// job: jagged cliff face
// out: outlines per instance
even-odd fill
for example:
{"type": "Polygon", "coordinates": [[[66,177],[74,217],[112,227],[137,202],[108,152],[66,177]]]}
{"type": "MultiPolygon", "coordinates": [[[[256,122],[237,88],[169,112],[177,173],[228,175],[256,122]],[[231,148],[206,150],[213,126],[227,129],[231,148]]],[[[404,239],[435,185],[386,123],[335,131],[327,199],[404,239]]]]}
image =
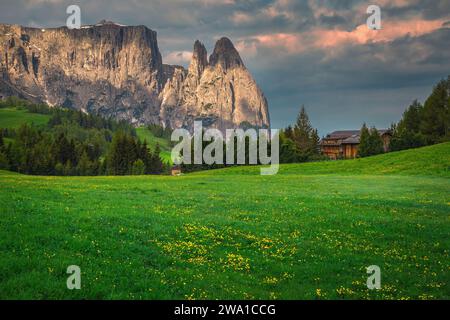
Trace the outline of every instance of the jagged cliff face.
{"type": "Polygon", "coordinates": [[[205,126],[223,129],[236,127],[242,124],[263,127],[269,127],[269,120],[266,100],[240,58],[231,41],[225,38],[219,40],[208,62],[206,48],[199,42],[195,42],[193,57],[188,70],[178,66],[164,65],[157,44],[156,33],[143,26],[126,27],[112,23],[103,22],[94,26],[85,26],[80,29],[70,30],[66,28],[44,29],[29,28],[13,25],[0,25],[0,96],[16,95],[33,101],[79,109],[85,111],[127,120],[136,125],[159,123],[173,128],[182,127],[192,128],[194,119],[203,120],[205,126]]]}
{"type": "Polygon", "coordinates": [[[194,45],[193,57],[187,73],[182,70],[177,70],[171,80],[167,82],[161,94],[162,101],[161,108],[161,119],[165,119],[167,127],[191,127],[194,120],[202,120],[205,126],[218,128],[222,131],[229,128],[254,126],[261,127],[268,127],[270,123],[269,119],[267,102],[262,92],[244,65],[238,53],[229,39],[223,38],[217,42],[208,62],[206,49],[198,40],[194,45]]]}

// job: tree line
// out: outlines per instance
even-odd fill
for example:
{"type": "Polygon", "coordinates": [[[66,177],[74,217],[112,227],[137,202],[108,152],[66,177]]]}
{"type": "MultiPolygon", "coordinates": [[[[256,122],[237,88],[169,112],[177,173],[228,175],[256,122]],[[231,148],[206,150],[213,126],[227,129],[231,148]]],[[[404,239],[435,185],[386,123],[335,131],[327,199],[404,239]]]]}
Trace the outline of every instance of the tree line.
{"type": "MultiPolygon", "coordinates": [[[[320,140],[317,129],[312,126],[304,106],[302,106],[295,124],[279,131],[279,163],[293,163],[319,160],[326,159],[321,155],[319,146],[320,140]]],[[[237,160],[238,145],[245,145],[245,165],[251,165],[249,160],[251,139],[247,134],[243,142],[239,141],[237,137],[230,141],[223,142],[223,164],[206,164],[204,161],[200,164],[194,164],[194,143],[191,141],[191,164],[181,164],[181,168],[182,172],[188,172],[236,166],[237,160]],[[227,150],[230,144],[234,144],[233,148],[234,152],[234,164],[227,164],[226,158],[227,150]]],[[[256,154],[259,154],[260,142],[258,138],[253,142],[256,147],[256,154]]],[[[202,151],[212,142],[206,142],[201,139],[202,143],[202,151]]],[[[255,128],[248,124],[244,125],[240,124],[243,130],[255,128]]],[[[269,140],[267,147],[268,156],[270,157],[271,144],[269,140]]],[[[258,159],[255,164],[257,165],[261,164],[258,159]]]]}
{"type": "MultiPolygon", "coordinates": [[[[400,121],[391,125],[390,131],[392,135],[389,146],[389,151],[397,151],[414,148],[450,141],[450,76],[446,79],[441,81],[435,86],[423,105],[416,100],[405,110],[400,121]]],[[[383,141],[379,133],[375,127],[369,129],[364,123],[360,132],[360,143],[358,147],[358,157],[365,157],[380,154],[384,152],[384,146],[383,141]]]]}
{"type": "Polygon", "coordinates": [[[426,100],[424,104],[422,104],[416,100],[409,106],[403,114],[401,120],[396,124],[392,125],[393,136],[391,140],[390,149],[393,151],[408,149],[450,141],[450,75],[447,79],[441,80],[433,89],[430,95],[426,100]]]}
{"type": "MultiPolygon", "coordinates": [[[[0,108],[13,107],[25,109],[29,112],[49,115],[50,119],[45,127],[25,124],[16,129],[0,128],[0,168],[28,174],[47,175],[117,175],[140,174],[160,174],[169,171],[168,165],[162,163],[159,156],[160,150],[158,144],[153,151],[149,149],[146,141],[142,142],[138,139],[134,128],[125,121],[119,121],[70,109],[50,108],[44,104],[35,104],[13,97],[0,102],[0,108]]],[[[423,105],[416,100],[407,109],[398,123],[391,126],[392,136],[389,150],[394,151],[424,146],[450,140],[450,76],[437,84],[423,105]]],[[[304,107],[302,107],[297,117],[295,124],[279,131],[280,145],[280,163],[293,163],[325,159],[320,152],[320,140],[317,129],[313,128],[304,107]]],[[[364,124],[360,131],[359,157],[371,156],[384,152],[383,142],[376,128],[369,128],[364,124]]],[[[194,171],[224,167],[228,165],[209,165],[204,163],[199,165],[182,165],[183,171],[194,171]]],[[[151,125],[147,128],[156,136],[168,139],[171,130],[155,125],[151,125]]],[[[249,137],[246,137],[246,163],[248,164],[249,137]]],[[[209,143],[204,141],[203,150],[209,143]]]]}
{"type": "Polygon", "coordinates": [[[310,161],[323,160],[324,158],[320,152],[320,138],[317,129],[312,126],[304,106],[302,106],[295,123],[293,126],[289,126],[281,131],[280,136],[280,163],[294,163],[310,161]]]}
{"type": "Polygon", "coordinates": [[[34,113],[46,114],[51,116],[46,126],[39,126],[32,124],[23,124],[17,129],[0,129],[0,168],[27,174],[40,175],[79,175],[84,176],[107,175],[153,174],[159,174],[167,172],[168,168],[160,159],[160,149],[158,145],[151,151],[146,141],[142,142],[138,139],[135,129],[129,124],[124,121],[118,121],[70,109],[53,108],[40,104],[33,104],[17,98],[10,98],[1,102],[0,107],[14,107],[24,109],[34,113]]]}
{"type": "Polygon", "coordinates": [[[357,157],[366,157],[384,153],[385,150],[383,141],[377,129],[373,126],[370,130],[364,123],[361,129],[360,134],[360,144],[359,142],[357,157]]]}

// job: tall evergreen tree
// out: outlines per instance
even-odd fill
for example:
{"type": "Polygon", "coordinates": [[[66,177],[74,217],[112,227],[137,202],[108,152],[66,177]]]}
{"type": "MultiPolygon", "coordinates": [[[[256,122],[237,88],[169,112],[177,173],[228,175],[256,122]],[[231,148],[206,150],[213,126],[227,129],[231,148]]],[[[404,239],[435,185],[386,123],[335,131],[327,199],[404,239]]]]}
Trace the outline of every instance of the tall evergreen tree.
{"type": "Polygon", "coordinates": [[[384,152],[384,148],[383,141],[377,129],[373,127],[369,130],[364,122],[360,135],[360,143],[358,149],[358,154],[360,157],[364,157],[376,155],[384,152]]]}
{"type": "Polygon", "coordinates": [[[281,134],[279,143],[280,143],[279,157],[280,163],[291,163],[300,162],[299,157],[297,149],[295,144],[292,139],[283,134],[281,134]]]}
{"type": "Polygon", "coordinates": [[[304,106],[302,106],[301,110],[298,116],[293,132],[294,136],[294,141],[301,153],[309,153],[311,145],[310,138],[313,129],[310,123],[309,118],[307,114],[304,106]]]}
{"type": "Polygon", "coordinates": [[[397,125],[393,126],[393,136],[391,140],[390,149],[395,151],[423,146],[428,144],[432,144],[450,140],[450,75],[446,80],[442,80],[437,84],[423,106],[419,102],[415,101],[404,113],[401,119],[397,125]]]}
{"type": "Polygon", "coordinates": [[[124,158],[125,149],[124,146],[125,140],[123,132],[119,131],[114,134],[110,147],[109,153],[107,158],[108,160],[108,174],[115,175],[125,175],[128,168],[124,158]]]}
{"type": "Polygon", "coordinates": [[[399,123],[396,129],[400,131],[405,131],[415,133],[420,131],[421,117],[421,115],[423,111],[423,107],[416,99],[408,108],[403,114],[402,120],[399,123]]]}
{"type": "Polygon", "coordinates": [[[145,167],[144,173],[147,174],[151,174],[152,170],[152,156],[148,147],[147,142],[145,139],[144,141],[141,145],[141,148],[139,154],[139,159],[141,159],[144,164],[144,169],[145,167]]]}
{"type": "Polygon", "coordinates": [[[421,122],[421,116],[423,112],[423,107],[416,99],[408,108],[403,114],[402,118],[397,125],[393,125],[391,129],[392,133],[392,137],[390,143],[390,150],[395,151],[418,147],[422,146],[426,144],[426,140],[424,135],[420,132],[421,122]]]}
{"type": "Polygon", "coordinates": [[[128,134],[121,131],[118,131],[114,136],[111,144],[110,149],[108,156],[108,173],[115,175],[124,175],[132,173],[132,167],[134,162],[138,159],[138,155],[137,144],[132,136],[128,134]]]}
{"type": "Polygon", "coordinates": [[[5,153],[9,162],[10,170],[18,172],[25,172],[23,166],[24,168],[25,156],[25,150],[17,141],[13,143],[9,143],[5,149],[5,153]]]}
{"type": "Polygon", "coordinates": [[[76,157],[75,143],[72,139],[69,143],[69,141],[64,133],[61,133],[53,144],[53,153],[55,156],[55,162],[57,163],[66,164],[66,162],[71,162],[73,166],[76,164],[77,156],[76,157]]]}
{"type": "Polygon", "coordinates": [[[49,136],[45,136],[45,137],[31,148],[25,149],[25,160],[22,165],[22,171],[28,174],[45,175],[49,175],[54,174],[54,166],[55,166],[53,157],[51,153],[51,141],[49,136]]]}
{"type": "Polygon", "coordinates": [[[370,155],[370,132],[365,123],[364,123],[361,129],[360,134],[360,142],[358,148],[358,155],[361,157],[365,157],[370,155]]]}
{"type": "Polygon", "coordinates": [[[303,105],[297,119],[297,120],[292,132],[293,140],[296,145],[299,155],[301,161],[305,161],[309,159],[313,156],[319,154],[319,144],[320,138],[319,138],[316,130],[312,127],[309,118],[303,105]]]}
{"type": "Polygon", "coordinates": [[[78,162],[77,169],[78,175],[85,176],[89,176],[93,174],[92,169],[92,164],[88,156],[86,151],[84,151],[80,158],[78,162]]]}
{"type": "Polygon", "coordinates": [[[290,125],[284,130],[285,136],[285,137],[290,139],[293,140],[294,140],[294,136],[293,129],[291,125],[290,125]]]}
{"type": "Polygon", "coordinates": [[[8,170],[10,169],[9,162],[7,155],[2,151],[0,151],[0,169],[4,170],[8,170]]]}
{"type": "Polygon", "coordinates": [[[383,141],[378,131],[375,127],[372,127],[370,131],[370,139],[369,137],[370,143],[370,155],[375,155],[380,154],[384,152],[384,146],[383,141]]]}
{"type": "Polygon", "coordinates": [[[446,80],[440,81],[434,88],[431,94],[426,101],[422,112],[421,131],[426,136],[429,143],[437,143],[442,141],[447,138],[450,138],[450,110],[449,112],[450,104],[450,77],[446,80]]]}
{"type": "Polygon", "coordinates": [[[320,154],[320,147],[319,149],[320,142],[320,138],[317,129],[313,129],[312,133],[311,134],[311,141],[312,155],[316,156],[320,154]]]}
{"type": "Polygon", "coordinates": [[[155,149],[152,154],[152,173],[157,174],[158,174],[162,173],[164,168],[163,165],[163,164],[160,158],[160,147],[158,142],[155,147],[155,149]]]}

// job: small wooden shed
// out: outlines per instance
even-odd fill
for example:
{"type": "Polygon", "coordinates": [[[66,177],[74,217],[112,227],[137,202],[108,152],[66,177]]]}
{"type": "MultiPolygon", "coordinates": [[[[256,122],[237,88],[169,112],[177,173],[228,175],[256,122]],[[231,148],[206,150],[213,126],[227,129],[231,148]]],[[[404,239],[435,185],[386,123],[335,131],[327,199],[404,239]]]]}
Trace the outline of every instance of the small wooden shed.
{"type": "Polygon", "coordinates": [[[177,165],[173,165],[175,166],[172,166],[171,171],[171,175],[173,176],[177,176],[181,175],[182,171],[181,173],[181,166],[177,165]]]}

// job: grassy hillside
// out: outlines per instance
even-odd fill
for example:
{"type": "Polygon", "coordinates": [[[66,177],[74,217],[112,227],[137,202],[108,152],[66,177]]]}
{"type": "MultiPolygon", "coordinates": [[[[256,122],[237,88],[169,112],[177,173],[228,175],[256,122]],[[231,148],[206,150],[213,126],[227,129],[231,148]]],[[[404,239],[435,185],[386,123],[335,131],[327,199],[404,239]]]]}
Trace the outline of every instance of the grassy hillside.
{"type": "Polygon", "coordinates": [[[138,127],[140,128],[136,128],[136,130],[137,134],[141,141],[142,141],[146,140],[149,146],[153,151],[157,143],[159,144],[161,151],[160,156],[163,161],[167,163],[171,163],[171,148],[168,140],[163,138],[157,137],[148,129],[145,127],[138,127]]]}
{"type": "Polygon", "coordinates": [[[48,123],[49,117],[48,115],[39,114],[35,113],[31,113],[26,110],[19,109],[13,108],[0,108],[0,128],[15,128],[19,127],[22,123],[33,123],[37,125],[44,125],[48,123]]]}
{"type": "Polygon", "coordinates": [[[448,195],[450,180],[443,169],[449,166],[447,144],[360,160],[284,166],[277,176],[262,176],[252,173],[256,168],[239,168],[196,173],[179,177],[161,176],[119,177],[37,177],[1,172],[0,177],[0,226],[2,234],[0,241],[0,298],[69,298],[110,299],[114,298],[171,299],[177,298],[272,299],[381,299],[449,299],[450,204],[448,195]],[[382,290],[370,292],[366,286],[366,266],[379,265],[382,273],[382,290]],[[82,273],[82,290],[66,290],[66,267],[73,264],[80,266],[82,273]]]}
{"type": "Polygon", "coordinates": [[[160,137],[156,137],[150,130],[144,127],[140,127],[135,129],[139,137],[142,141],[146,139],[150,148],[154,149],[157,143],[159,144],[161,149],[164,150],[168,151],[170,150],[169,141],[166,139],[160,137]]]}
{"type": "MultiPolygon", "coordinates": [[[[0,108],[0,128],[17,128],[24,123],[40,125],[46,125],[51,116],[36,113],[32,113],[22,109],[12,107],[10,108],[0,108]]],[[[154,136],[151,131],[144,127],[136,128],[137,135],[143,142],[145,138],[149,146],[153,151],[157,143],[160,145],[161,151],[160,155],[162,160],[167,163],[171,163],[171,149],[169,145],[169,141],[166,139],[154,136]]],[[[6,143],[7,142],[12,140],[5,138],[6,143]]]]}
{"type": "MultiPolygon", "coordinates": [[[[309,175],[312,174],[334,174],[347,175],[364,174],[377,175],[384,174],[407,175],[429,175],[446,177],[450,177],[450,142],[436,145],[415,149],[389,153],[371,157],[351,160],[315,162],[307,163],[281,165],[279,172],[284,175],[297,174],[309,175]]],[[[243,167],[238,167],[216,170],[210,174],[219,175],[242,174],[258,174],[260,168],[256,167],[243,167]]]]}

